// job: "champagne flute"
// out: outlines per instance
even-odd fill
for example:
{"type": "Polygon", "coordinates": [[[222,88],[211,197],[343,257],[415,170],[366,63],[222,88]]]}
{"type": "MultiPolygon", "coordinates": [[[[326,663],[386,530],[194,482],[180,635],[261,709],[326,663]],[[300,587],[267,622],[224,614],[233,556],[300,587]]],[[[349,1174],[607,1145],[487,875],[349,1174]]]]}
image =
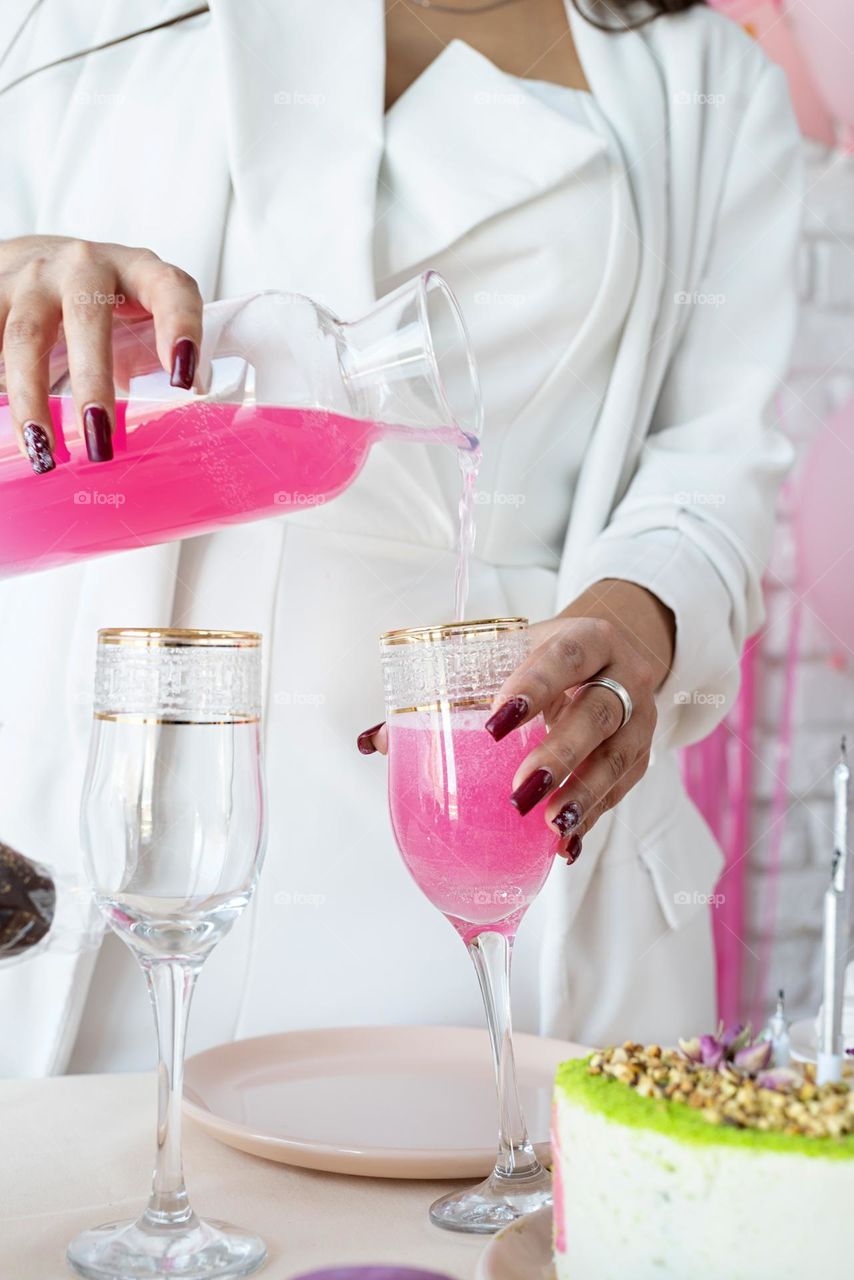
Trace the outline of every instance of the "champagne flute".
{"type": "Polygon", "coordinates": [[[484,729],[495,694],[529,651],[526,619],[504,618],[387,632],[381,640],[388,731],[389,797],[393,831],[405,863],[420,889],[458,931],[473,960],[484,1001],[494,1063],[499,1114],[499,1151],[493,1174],[477,1187],[445,1196],[432,1205],[429,1216],[437,1226],[461,1232],[490,1233],[551,1201],[551,1178],[538,1160],[529,1139],[518,1093],[512,1044],[510,1001],[510,957],[519,923],[547,877],[558,842],[539,817],[521,818],[509,802],[513,776],[521,760],[546,734],[540,715],[497,744],[484,729]]]}
{"type": "Polygon", "coordinates": [[[157,1148],[151,1196],[140,1218],[84,1231],[68,1246],[69,1265],[89,1280],[125,1280],[165,1276],[191,1280],[248,1275],[262,1264],[267,1252],[259,1237],[219,1222],[198,1219],[189,1203],[182,1170],[181,1119],[184,1046],[190,1000],[201,965],[249,902],[259,870],[264,836],[264,797],[260,739],[261,639],[256,633],[173,630],[125,629],[98,632],[94,719],[82,808],[82,836],[87,868],[99,909],[140,963],[154,1008],[159,1058],[157,1148]]]}

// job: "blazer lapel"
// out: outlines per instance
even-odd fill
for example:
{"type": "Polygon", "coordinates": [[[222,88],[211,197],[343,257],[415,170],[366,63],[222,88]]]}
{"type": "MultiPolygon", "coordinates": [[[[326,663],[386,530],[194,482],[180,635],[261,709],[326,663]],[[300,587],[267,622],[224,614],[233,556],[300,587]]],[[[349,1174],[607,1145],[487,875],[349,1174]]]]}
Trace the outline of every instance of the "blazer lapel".
{"type": "Polygon", "coordinates": [[[202,0],[123,0],[120,5],[105,5],[99,0],[55,0],[44,3],[28,18],[32,0],[4,0],[0,9],[0,55],[3,59],[0,71],[0,91],[20,76],[47,66],[58,59],[68,57],[135,31],[150,27],[198,7],[202,0]]]}
{"type": "MultiPolygon", "coordinates": [[[[567,0],[567,9],[573,35],[588,81],[622,148],[636,209],[640,251],[636,292],[626,322],[608,390],[578,478],[558,579],[556,607],[561,610],[574,596],[576,573],[583,573],[584,552],[605,526],[637,459],[671,347],[667,331],[671,310],[661,305],[666,290],[680,287],[670,281],[669,253],[667,108],[661,73],[641,32],[604,33],[580,17],[567,0]],[[637,110],[638,101],[647,104],[643,112],[637,110]]],[[[544,1025],[552,1035],[569,1021],[571,1005],[570,980],[566,957],[566,940],[612,823],[600,822],[591,834],[580,878],[552,875],[545,889],[548,905],[542,955],[544,1025]]]]}
{"type": "Polygon", "coordinates": [[[606,143],[593,131],[555,110],[463,41],[453,40],[388,111],[386,122],[385,152],[380,177],[377,214],[376,265],[379,279],[398,275],[429,259],[490,218],[559,185],[604,150],[606,143]],[[385,216],[394,205],[394,217],[385,216]]]}
{"type": "Polygon", "coordinates": [[[382,0],[323,0],[323,4],[253,6],[249,22],[241,0],[211,0],[224,73],[229,164],[237,213],[247,240],[254,240],[267,287],[305,293],[345,314],[360,310],[373,299],[372,245],[377,177],[383,145],[384,72],[384,18],[382,0]]]}
{"type": "Polygon", "coordinates": [[[559,608],[572,597],[573,571],[585,549],[604,527],[636,461],[670,348],[666,335],[670,314],[661,305],[663,294],[672,285],[667,261],[669,237],[668,190],[668,117],[662,76],[642,32],[606,33],[584,20],[567,0],[567,11],[576,46],[591,89],[613,127],[622,149],[636,209],[641,251],[635,297],[627,319],[607,395],[579,477],[558,582],[559,608]],[[645,110],[638,111],[637,102],[645,102],[645,110]]]}

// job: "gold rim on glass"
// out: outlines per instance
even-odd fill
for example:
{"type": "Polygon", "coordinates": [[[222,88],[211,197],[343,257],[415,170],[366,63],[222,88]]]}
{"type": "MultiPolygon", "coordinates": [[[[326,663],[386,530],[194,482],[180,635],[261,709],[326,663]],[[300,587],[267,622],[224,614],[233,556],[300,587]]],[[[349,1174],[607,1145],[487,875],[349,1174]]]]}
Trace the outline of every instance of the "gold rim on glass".
{"type": "Polygon", "coordinates": [[[467,710],[487,710],[491,708],[494,699],[489,696],[456,699],[439,699],[429,703],[389,709],[387,711],[387,716],[421,713],[440,713],[451,707],[456,711],[467,710]]]}
{"type": "Polygon", "coordinates": [[[176,647],[202,646],[207,647],[258,647],[261,642],[261,633],[245,631],[222,631],[198,629],[168,628],[105,628],[98,631],[98,643],[106,645],[125,645],[147,647],[155,646],[176,647]]]}
{"type": "Polygon", "coordinates": [[[157,717],[137,713],[109,712],[93,712],[93,718],[99,721],[149,726],[149,725],[188,726],[208,726],[221,727],[227,725],[260,724],[260,716],[242,717],[236,717],[225,719],[196,720],[157,717]]]}
{"type": "Polygon", "coordinates": [[[381,645],[385,646],[401,644],[436,642],[450,637],[471,635],[480,636],[521,629],[528,627],[528,619],[521,617],[501,617],[497,618],[475,620],[468,622],[460,621],[420,627],[393,630],[383,633],[380,638],[381,645]]]}

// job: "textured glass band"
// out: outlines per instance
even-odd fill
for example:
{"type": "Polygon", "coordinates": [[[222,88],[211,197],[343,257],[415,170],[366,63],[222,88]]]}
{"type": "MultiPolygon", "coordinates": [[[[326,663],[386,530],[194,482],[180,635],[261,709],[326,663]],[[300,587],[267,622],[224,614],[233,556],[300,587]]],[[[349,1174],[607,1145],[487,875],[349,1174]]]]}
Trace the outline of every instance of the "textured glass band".
{"type": "Polygon", "coordinates": [[[430,709],[449,704],[459,707],[488,706],[505,681],[527,656],[530,646],[526,619],[507,618],[421,628],[387,633],[380,639],[386,707],[389,714],[430,709]]]}
{"type": "Polygon", "coordinates": [[[257,722],[261,713],[261,639],[256,633],[177,630],[112,629],[99,632],[95,681],[94,714],[97,719],[147,723],[192,724],[257,722]]]}

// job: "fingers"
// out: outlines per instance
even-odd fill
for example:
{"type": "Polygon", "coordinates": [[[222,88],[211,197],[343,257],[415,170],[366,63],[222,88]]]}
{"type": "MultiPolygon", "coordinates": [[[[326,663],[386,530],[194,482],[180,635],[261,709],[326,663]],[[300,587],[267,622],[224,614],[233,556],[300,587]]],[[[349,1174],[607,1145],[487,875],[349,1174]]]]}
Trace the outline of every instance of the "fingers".
{"type": "Polygon", "coordinates": [[[496,709],[485,726],[497,742],[520,725],[553,705],[565,692],[600,672],[610,660],[613,642],[611,625],[597,619],[572,619],[563,621],[545,641],[534,649],[528,657],[504,684],[495,701],[496,709]]]}
{"type": "Polygon", "coordinates": [[[190,389],[193,384],[202,334],[202,301],[197,284],[190,275],[179,268],[163,262],[156,255],[145,250],[128,250],[129,258],[121,272],[127,289],[137,297],[142,305],[154,318],[158,359],[170,376],[172,386],[190,389]]]}
{"type": "MultiPolygon", "coordinates": [[[[620,730],[623,717],[623,706],[616,694],[598,685],[579,690],[571,701],[566,703],[543,742],[526,757],[514,776],[512,802],[524,816],[555,787],[561,785],[572,772],[577,769],[598,746],[620,730]],[[531,787],[530,780],[534,774],[545,775],[541,787],[531,787]]],[[[634,732],[640,732],[640,724],[633,718],[634,732]]]]}
{"type": "Polygon", "coordinates": [[[583,829],[571,832],[557,852],[559,856],[565,857],[569,865],[573,864],[581,854],[583,838],[603,815],[616,806],[619,802],[643,777],[648,767],[648,757],[644,757],[629,770],[620,786],[612,789],[597,806],[590,810],[584,821],[583,829]]]}
{"type": "Polygon", "coordinates": [[[91,246],[82,244],[77,252],[78,262],[63,294],[62,308],[63,326],[74,401],[82,427],[88,455],[92,462],[108,462],[113,456],[112,436],[115,417],[114,386],[112,368],[113,307],[116,287],[115,273],[107,264],[99,262],[93,255],[91,246]]]}
{"type": "Polygon", "coordinates": [[[49,354],[57,336],[59,324],[59,307],[48,291],[41,287],[35,273],[28,272],[18,282],[11,296],[2,330],[2,342],[9,407],[21,451],[27,456],[35,474],[43,474],[55,468],[53,453],[56,445],[49,407],[49,354]]]}
{"type": "Polygon", "coordinates": [[[112,434],[115,412],[112,367],[112,327],[114,308],[126,316],[147,311],[154,316],[158,357],[175,385],[189,389],[193,383],[202,327],[202,303],[196,283],[182,270],[164,263],[150,251],[63,238],[65,237],[23,237],[0,244],[0,315],[9,405],[20,447],[37,473],[53,470],[55,441],[49,406],[49,356],[62,320],[73,394],[90,458],[99,463],[113,456],[112,434]]]}
{"type": "Polygon", "coordinates": [[[368,755],[378,752],[382,754],[387,754],[387,728],[384,722],[380,722],[359,734],[357,740],[357,746],[360,753],[364,755],[368,755]]]}
{"type": "Polygon", "coordinates": [[[617,804],[644,774],[648,765],[650,733],[634,724],[634,720],[591,753],[580,769],[572,774],[565,784],[552,793],[545,809],[545,819],[565,841],[574,834],[580,838],[587,834],[599,818],[617,804]]]}

